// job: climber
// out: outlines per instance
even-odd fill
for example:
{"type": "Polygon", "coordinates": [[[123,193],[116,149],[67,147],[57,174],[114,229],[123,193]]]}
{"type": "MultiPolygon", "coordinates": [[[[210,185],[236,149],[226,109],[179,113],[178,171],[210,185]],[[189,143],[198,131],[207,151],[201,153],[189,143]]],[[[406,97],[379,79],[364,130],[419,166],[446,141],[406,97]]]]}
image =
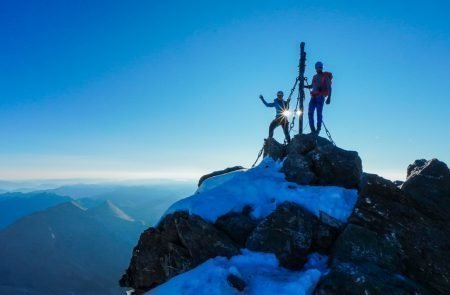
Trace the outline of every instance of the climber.
{"type": "Polygon", "coordinates": [[[290,99],[284,102],[283,97],[284,93],[281,91],[277,91],[277,98],[271,103],[267,103],[262,95],[258,96],[267,107],[275,107],[276,111],[276,117],[271,123],[269,127],[269,138],[273,138],[273,133],[275,128],[281,125],[283,129],[286,140],[288,144],[290,142],[289,125],[287,116],[289,108],[290,99]]]}
{"type": "Polygon", "coordinates": [[[322,126],[322,113],[325,100],[325,97],[327,97],[326,104],[330,104],[331,100],[331,86],[332,74],[329,72],[323,72],[323,65],[321,61],[316,62],[315,67],[317,74],[313,77],[311,85],[304,86],[311,89],[311,99],[309,103],[308,113],[309,123],[311,129],[311,133],[319,134],[322,126]],[[317,110],[317,129],[314,123],[314,111],[317,110]]]}

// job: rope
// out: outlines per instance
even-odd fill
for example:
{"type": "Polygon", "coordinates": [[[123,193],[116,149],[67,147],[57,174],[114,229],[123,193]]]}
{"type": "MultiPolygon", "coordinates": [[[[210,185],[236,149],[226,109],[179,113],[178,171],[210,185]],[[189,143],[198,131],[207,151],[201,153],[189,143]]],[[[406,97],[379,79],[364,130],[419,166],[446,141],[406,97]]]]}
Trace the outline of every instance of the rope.
{"type": "Polygon", "coordinates": [[[259,152],[257,157],[255,161],[251,167],[254,168],[256,164],[261,156],[264,150],[265,144],[263,144],[263,146],[259,152]]]}
{"type": "Polygon", "coordinates": [[[326,134],[328,138],[335,147],[336,145],[332,138],[331,134],[327,128],[323,120],[322,123],[322,124],[325,130],[326,134]]]}

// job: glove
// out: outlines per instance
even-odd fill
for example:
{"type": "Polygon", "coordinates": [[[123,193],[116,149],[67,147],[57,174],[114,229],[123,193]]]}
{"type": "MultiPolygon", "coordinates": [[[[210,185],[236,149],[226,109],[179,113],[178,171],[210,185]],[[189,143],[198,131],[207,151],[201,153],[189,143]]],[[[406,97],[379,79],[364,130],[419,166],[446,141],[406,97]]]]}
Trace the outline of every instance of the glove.
{"type": "Polygon", "coordinates": [[[261,99],[265,99],[263,97],[263,95],[259,95],[260,100],[261,99]]]}
{"type": "Polygon", "coordinates": [[[329,105],[331,101],[331,97],[328,97],[326,100],[326,104],[329,105]]]}

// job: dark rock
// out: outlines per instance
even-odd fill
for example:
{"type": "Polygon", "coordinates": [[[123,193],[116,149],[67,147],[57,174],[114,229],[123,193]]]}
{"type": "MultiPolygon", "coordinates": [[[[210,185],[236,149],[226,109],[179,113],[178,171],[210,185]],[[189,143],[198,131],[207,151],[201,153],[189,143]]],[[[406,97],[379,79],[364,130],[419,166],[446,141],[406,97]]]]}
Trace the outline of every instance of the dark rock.
{"type": "Polygon", "coordinates": [[[316,176],[315,185],[330,185],[341,186],[347,188],[357,188],[359,184],[362,173],[362,162],[357,152],[344,150],[332,145],[327,145],[323,146],[320,146],[307,154],[307,157],[311,159],[312,163],[312,170],[316,176]]]}
{"type": "Polygon", "coordinates": [[[245,205],[243,209],[242,210],[242,214],[246,216],[250,216],[250,215],[253,210],[253,208],[249,205],[245,205]]]}
{"type": "Polygon", "coordinates": [[[320,215],[318,227],[315,231],[313,243],[316,250],[320,252],[328,253],[333,244],[343,228],[343,223],[323,212],[321,212],[320,215]]]}
{"type": "Polygon", "coordinates": [[[282,160],[286,155],[286,145],[282,144],[281,144],[274,139],[273,138],[269,138],[265,140],[263,157],[269,156],[275,160],[282,160]]]}
{"type": "Polygon", "coordinates": [[[306,261],[306,255],[312,247],[314,229],[318,222],[316,217],[299,206],[293,203],[286,202],[278,206],[275,211],[260,222],[247,241],[246,246],[249,250],[264,252],[270,252],[275,254],[279,260],[282,266],[292,269],[300,269],[306,261]]]}
{"type": "Polygon", "coordinates": [[[229,274],[227,277],[227,280],[230,285],[234,288],[241,292],[245,289],[246,285],[245,281],[244,281],[240,278],[237,276],[233,274],[229,274]]]}
{"type": "Polygon", "coordinates": [[[429,294],[426,290],[413,281],[399,274],[389,272],[373,264],[362,264],[340,263],[333,266],[328,274],[324,277],[315,290],[315,295],[339,295],[343,294],[354,295],[366,294],[377,295],[381,295],[390,294],[394,295],[421,294],[429,294]]]}
{"type": "Polygon", "coordinates": [[[362,164],[357,152],[343,150],[335,146],[327,139],[310,134],[299,134],[294,137],[287,147],[287,154],[281,170],[286,176],[286,180],[302,185],[328,185],[341,186],[347,188],[357,188],[362,174],[362,164]]]}
{"type": "Polygon", "coordinates": [[[257,221],[253,219],[248,215],[241,213],[232,212],[218,218],[215,224],[216,227],[226,233],[235,242],[241,247],[244,247],[247,239],[251,233],[255,228],[257,224],[257,221]]]}
{"type": "Polygon", "coordinates": [[[186,212],[177,212],[173,214],[176,226],[181,243],[186,248],[187,248],[194,264],[199,264],[210,258],[221,256],[230,257],[239,253],[238,247],[234,244],[228,236],[214,227],[211,223],[204,221],[201,217],[194,215],[190,215],[186,212]]]}
{"type": "Polygon", "coordinates": [[[345,229],[336,241],[333,250],[333,260],[349,262],[356,264],[371,263],[394,272],[400,271],[401,266],[400,247],[397,241],[389,240],[373,231],[356,225],[350,224],[345,229]]]}
{"type": "Polygon", "coordinates": [[[130,265],[120,281],[120,285],[124,287],[131,287],[137,290],[146,291],[164,282],[174,276],[186,271],[211,258],[218,256],[230,257],[240,253],[237,245],[224,233],[217,229],[211,224],[205,221],[201,217],[194,215],[190,215],[186,212],[176,212],[165,217],[157,228],[150,228],[143,233],[140,238],[138,244],[134,249],[130,265]]]}
{"type": "Polygon", "coordinates": [[[162,265],[160,262],[160,257],[165,257],[165,255],[168,251],[168,249],[162,247],[161,234],[159,230],[154,228],[150,228],[143,232],[137,246],[134,249],[130,265],[126,272],[119,281],[120,286],[125,287],[132,287],[139,290],[148,290],[153,287],[166,281],[167,277],[162,265]]]}
{"type": "Polygon", "coordinates": [[[286,158],[280,171],[285,174],[287,182],[288,181],[294,182],[301,185],[308,185],[312,184],[315,180],[316,176],[311,170],[312,163],[309,159],[304,156],[295,154],[289,154],[286,158]]]}
{"type": "Polygon", "coordinates": [[[317,139],[318,137],[313,134],[298,134],[293,137],[293,138],[287,147],[287,153],[293,155],[304,155],[306,154],[315,148],[316,148],[317,144],[317,139]]]}
{"type": "Polygon", "coordinates": [[[245,169],[244,167],[240,166],[233,166],[235,167],[230,167],[219,171],[215,171],[211,173],[207,174],[203,176],[199,179],[198,186],[199,186],[207,179],[212,177],[221,175],[235,171],[245,169]]]}
{"type": "MultiPolygon", "coordinates": [[[[441,168],[435,169],[444,173],[436,176],[436,171],[424,174],[433,169],[418,169],[416,164],[409,172],[410,176],[401,189],[391,182],[376,175],[364,174],[359,188],[359,197],[352,215],[349,220],[351,224],[356,224],[374,232],[379,236],[385,238],[391,243],[400,245],[397,251],[401,261],[397,267],[405,276],[418,282],[435,293],[450,294],[450,260],[449,256],[450,242],[450,229],[446,220],[450,207],[445,196],[446,170],[441,168]],[[428,188],[430,199],[426,199],[427,192],[423,191],[423,187],[428,188]],[[421,182],[421,186],[417,186],[416,180],[421,182]],[[415,187],[418,189],[413,191],[411,187],[415,187]]],[[[382,268],[386,265],[377,265],[382,268]]]]}
{"type": "Polygon", "coordinates": [[[401,187],[408,195],[420,205],[417,209],[433,219],[439,219],[443,223],[442,225],[447,227],[450,220],[450,215],[448,210],[450,209],[450,172],[446,164],[436,159],[429,160],[431,161],[421,160],[416,160],[413,164],[408,166],[408,177],[404,184],[401,187]]]}

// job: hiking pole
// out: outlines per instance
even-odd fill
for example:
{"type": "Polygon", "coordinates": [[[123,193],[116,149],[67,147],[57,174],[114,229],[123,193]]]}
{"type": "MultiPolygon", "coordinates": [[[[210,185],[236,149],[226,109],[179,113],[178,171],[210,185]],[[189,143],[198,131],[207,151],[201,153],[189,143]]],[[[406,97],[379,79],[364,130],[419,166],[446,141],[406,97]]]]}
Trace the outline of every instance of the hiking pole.
{"type": "Polygon", "coordinates": [[[299,90],[300,109],[299,120],[299,134],[303,134],[303,121],[304,107],[304,103],[305,95],[304,88],[305,76],[304,78],[305,68],[306,57],[305,46],[305,42],[301,42],[300,45],[300,53],[299,74],[299,83],[300,81],[299,90]]]}

